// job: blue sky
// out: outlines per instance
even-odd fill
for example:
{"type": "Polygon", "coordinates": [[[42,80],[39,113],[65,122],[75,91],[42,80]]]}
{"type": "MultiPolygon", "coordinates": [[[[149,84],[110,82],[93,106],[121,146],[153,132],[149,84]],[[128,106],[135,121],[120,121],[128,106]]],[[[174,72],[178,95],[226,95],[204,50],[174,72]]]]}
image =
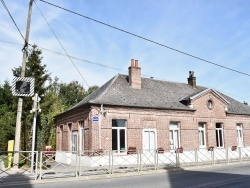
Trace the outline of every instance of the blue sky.
{"type": "MultiPolygon", "coordinates": [[[[250,104],[250,77],[215,66],[127,34],[59,9],[37,0],[33,7],[29,42],[44,48],[64,53],[63,49],[57,41],[50,29],[38,10],[38,6],[68,53],[69,54],[87,61],[72,59],[89,85],[102,85],[118,73],[127,74],[127,69],[130,64],[130,59],[138,59],[144,77],[152,77],[156,79],[187,83],[188,71],[194,71],[197,78],[197,84],[218,90],[242,102],[246,101],[250,104]],[[92,64],[85,61],[121,69],[106,68],[92,64]]],[[[235,1],[231,0],[225,1],[220,0],[214,1],[206,0],[202,1],[194,0],[181,1],[159,0],[155,1],[151,0],[107,0],[103,1],[97,0],[81,0],[76,1],[64,0],[48,0],[52,3],[114,26],[168,46],[233,69],[250,74],[250,38],[249,34],[250,28],[250,1],[241,0],[235,1]]],[[[22,45],[10,44],[2,41],[24,44],[21,37],[1,3],[0,5],[0,59],[1,63],[0,76],[0,83],[7,79],[11,81],[13,78],[11,68],[21,66],[22,54],[22,45]]],[[[43,49],[43,62],[53,77],[57,76],[63,82],[69,82],[73,80],[78,80],[87,88],[86,84],[69,59],[65,56],[57,55],[43,49]]],[[[22,33],[25,34],[28,6],[29,0],[20,0],[12,1],[4,0],[22,33]]]]}

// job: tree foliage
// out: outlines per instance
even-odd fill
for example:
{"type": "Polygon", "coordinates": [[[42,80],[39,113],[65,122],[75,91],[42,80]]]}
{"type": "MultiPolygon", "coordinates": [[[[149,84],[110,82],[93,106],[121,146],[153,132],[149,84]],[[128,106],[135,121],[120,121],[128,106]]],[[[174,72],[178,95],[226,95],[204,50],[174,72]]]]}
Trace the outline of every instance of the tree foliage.
{"type": "Polygon", "coordinates": [[[1,137],[0,142],[0,151],[3,151],[7,149],[7,146],[8,140],[12,140],[14,139],[15,131],[15,120],[16,108],[15,110],[16,105],[14,105],[15,101],[15,97],[12,96],[10,83],[6,81],[5,82],[3,85],[0,85],[0,133],[1,137]]]}
{"type": "MultiPolygon", "coordinates": [[[[38,114],[37,121],[36,144],[36,149],[40,150],[47,145],[51,145],[55,149],[56,141],[56,130],[54,118],[57,115],[67,110],[82,100],[98,88],[98,86],[92,86],[86,92],[82,84],[77,81],[73,81],[69,83],[60,82],[57,76],[53,81],[51,78],[46,67],[46,65],[42,64],[42,52],[34,45],[28,54],[28,61],[26,64],[26,70],[25,77],[31,77],[35,78],[34,92],[41,98],[40,104],[42,112],[38,114]]],[[[0,142],[0,150],[7,150],[7,140],[14,139],[15,133],[16,117],[17,101],[17,97],[12,96],[10,83],[6,81],[0,88],[0,133],[1,137],[0,142]]],[[[23,97],[23,106],[21,128],[21,150],[27,151],[31,149],[32,134],[33,116],[30,112],[33,102],[30,97],[23,97]]],[[[20,75],[21,71],[21,67],[14,68],[14,72],[20,75]]]]}
{"type": "MultiPolygon", "coordinates": [[[[31,77],[35,78],[34,92],[39,94],[38,95],[38,96],[42,96],[46,93],[46,89],[45,85],[47,80],[49,80],[50,76],[47,70],[46,69],[46,65],[42,65],[42,58],[41,56],[42,52],[41,50],[36,47],[38,46],[33,45],[32,49],[29,50],[28,56],[28,60],[26,64],[25,78],[26,77],[31,77]]],[[[24,150],[31,150],[32,132],[33,118],[33,114],[29,113],[32,108],[33,102],[30,97],[24,97],[23,100],[23,104],[21,128],[21,149],[24,150]]],[[[15,68],[15,72],[19,73],[19,75],[21,71],[21,67],[17,68],[15,68]]],[[[37,118],[37,124],[40,125],[40,113],[37,118]]],[[[40,102],[43,103],[43,100],[40,102]]],[[[40,128],[40,126],[37,127],[40,128]]]]}

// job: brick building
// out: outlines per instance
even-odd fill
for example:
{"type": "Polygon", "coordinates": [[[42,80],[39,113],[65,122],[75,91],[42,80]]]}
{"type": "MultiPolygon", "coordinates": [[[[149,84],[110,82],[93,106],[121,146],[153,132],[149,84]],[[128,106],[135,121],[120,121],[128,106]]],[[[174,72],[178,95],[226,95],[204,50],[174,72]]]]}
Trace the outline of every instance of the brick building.
{"type": "Polygon", "coordinates": [[[141,77],[141,69],[138,65],[138,61],[131,60],[131,65],[128,70],[130,74],[126,75],[118,74],[102,86],[71,109],[55,117],[56,119],[57,150],[63,151],[90,150],[115,150],[119,153],[131,147],[136,147],[136,149],[153,149],[162,148],[165,150],[172,151],[181,146],[185,149],[204,148],[211,146],[221,148],[235,146],[241,147],[250,146],[250,107],[233,99],[228,96],[213,89],[208,88],[196,85],[196,79],[193,72],[189,72],[188,83],[182,83],[170,82],[141,77]]]}

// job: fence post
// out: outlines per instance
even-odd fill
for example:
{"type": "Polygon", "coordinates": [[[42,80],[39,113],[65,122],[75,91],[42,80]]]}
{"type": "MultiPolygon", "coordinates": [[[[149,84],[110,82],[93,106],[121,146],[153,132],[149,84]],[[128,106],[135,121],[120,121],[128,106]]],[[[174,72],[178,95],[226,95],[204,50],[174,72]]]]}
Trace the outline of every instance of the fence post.
{"type": "Polygon", "coordinates": [[[241,147],[238,147],[239,151],[239,157],[241,163],[242,161],[242,156],[241,147]]]}
{"type": "Polygon", "coordinates": [[[114,163],[113,150],[111,152],[111,161],[112,159],[111,163],[112,161],[111,165],[112,163],[111,169],[112,167],[111,171],[111,174],[113,174],[114,170],[114,163]]]}
{"type": "Polygon", "coordinates": [[[157,151],[156,153],[157,150],[153,150],[154,154],[154,170],[156,170],[157,166],[157,160],[156,162],[157,155],[156,157],[157,153],[156,155],[157,151]]]}
{"type": "Polygon", "coordinates": [[[216,164],[215,163],[214,158],[214,148],[211,152],[212,161],[212,165],[216,164]]]}
{"type": "Polygon", "coordinates": [[[40,181],[42,178],[42,168],[43,164],[42,157],[43,153],[41,150],[40,155],[40,163],[39,167],[40,165],[39,176],[40,181]]]}
{"type": "Polygon", "coordinates": [[[35,180],[37,180],[37,172],[38,158],[38,151],[35,151],[36,155],[36,159],[35,168],[35,180]]]}
{"type": "Polygon", "coordinates": [[[228,164],[229,162],[229,152],[227,147],[226,149],[226,160],[228,164]]]}
{"type": "Polygon", "coordinates": [[[78,164],[78,153],[80,152],[76,151],[76,155],[75,164],[76,162],[75,167],[75,176],[78,177],[78,170],[77,172],[78,164]]]}
{"type": "Polygon", "coordinates": [[[198,164],[198,148],[195,148],[195,161],[197,167],[198,164]]]}
{"type": "Polygon", "coordinates": [[[140,164],[139,166],[140,160],[139,156],[140,158],[139,154],[139,150],[136,151],[137,157],[137,172],[139,172],[140,164]]]}
{"type": "Polygon", "coordinates": [[[82,153],[84,158],[84,149],[83,152],[80,148],[79,160],[78,165],[79,172],[78,175],[81,176],[81,159],[82,153]]]}
{"type": "Polygon", "coordinates": [[[111,154],[112,150],[109,150],[109,174],[113,173],[111,171],[111,154]]]}
{"type": "Polygon", "coordinates": [[[142,171],[142,150],[139,150],[140,158],[140,171],[142,171]]]}
{"type": "Polygon", "coordinates": [[[176,152],[176,167],[178,167],[179,169],[180,165],[180,161],[179,154],[179,150],[178,149],[174,152],[176,152]]]}
{"type": "Polygon", "coordinates": [[[156,168],[158,171],[159,167],[159,153],[157,148],[156,153],[156,168]]]}

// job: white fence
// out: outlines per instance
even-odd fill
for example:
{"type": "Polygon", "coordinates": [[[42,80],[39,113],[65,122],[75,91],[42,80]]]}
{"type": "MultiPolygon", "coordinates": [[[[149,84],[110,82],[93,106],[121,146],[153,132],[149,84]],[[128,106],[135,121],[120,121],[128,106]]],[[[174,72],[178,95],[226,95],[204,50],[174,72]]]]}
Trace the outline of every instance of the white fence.
{"type": "MultiPolygon", "coordinates": [[[[72,177],[87,176],[105,174],[125,173],[128,172],[137,172],[149,170],[153,170],[173,168],[178,168],[188,166],[193,166],[237,162],[250,160],[250,147],[244,147],[240,148],[224,148],[220,149],[214,148],[210,150],[206,149],[179,150],[172,152],[161,150],[145,150],[121,151],[123,152],[109,150],[87,151],[69,152],[71,151],[47,151],[35,152],[36,156],[35,162],[32,167],[28,166],[21,166],[18,164],[12,164],[11,169],[2,164],[10,159],[8,157],[8,152],[0,152],[0,181],[4,182],[7,178],[12,176],[14,167],[19,165],[19,173],[27,175],[35,179],[44,179],[64,177],[72,177]]],[[[19,152],[20,160],[26,163],[30,164],[31,152],[19,152]]]]}

